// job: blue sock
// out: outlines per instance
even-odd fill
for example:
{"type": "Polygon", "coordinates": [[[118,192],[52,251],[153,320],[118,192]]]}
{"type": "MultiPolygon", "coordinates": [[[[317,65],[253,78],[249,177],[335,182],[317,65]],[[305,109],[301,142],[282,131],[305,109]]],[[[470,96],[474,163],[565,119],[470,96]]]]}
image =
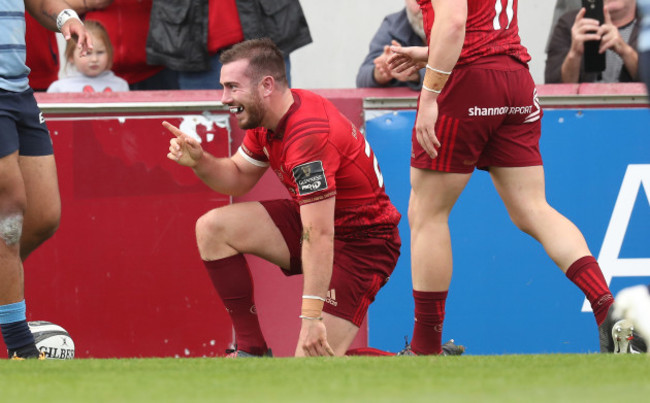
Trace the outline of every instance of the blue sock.
{"type": "Polygon", "coordinates": [[[26,309],[25,300],[16,303],[5,305],[0,305],[0,329],[7,348],[11,351],[34,343],[33,335],[29,329],[26,319],[26,309]]]}

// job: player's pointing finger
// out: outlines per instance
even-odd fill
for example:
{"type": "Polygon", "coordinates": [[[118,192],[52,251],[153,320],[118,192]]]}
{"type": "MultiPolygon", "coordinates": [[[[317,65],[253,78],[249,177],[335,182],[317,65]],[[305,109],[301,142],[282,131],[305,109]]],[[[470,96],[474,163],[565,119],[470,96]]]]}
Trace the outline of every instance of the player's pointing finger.
{"type": "Polygon", "coordinates": [[[165,128],[177,137],[181,138],[183,136],[183,132],[179,129],[173,125],[166,121],[163,121],[162,124],[165,128]]]}

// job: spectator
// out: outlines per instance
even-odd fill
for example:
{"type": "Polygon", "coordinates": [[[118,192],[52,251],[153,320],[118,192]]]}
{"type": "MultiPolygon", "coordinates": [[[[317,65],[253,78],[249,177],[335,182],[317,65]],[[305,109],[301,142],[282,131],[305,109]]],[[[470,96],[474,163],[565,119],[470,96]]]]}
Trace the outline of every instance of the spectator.
{"type": "Polygon", "coordinates": [[[106,30],[99,22],[91,20],[85,20],[84,24],[92,39],[93,47],[86,55],[82,57],[75,38],[68,39],[65,54],[67,63],[66,68],[73,66],[74,72],[67,77],[56,81],[48,88],[47,92],[100,92],[129,91],[129,85],[124,79],[118,77],[110,70],[113,62],[113,48],[106,30]]]}
{"type": "Polygon", "coordinates": [[[547,41],[546,51],[548,52],[548,47],[550,43],[553,31],[555,26],[562,15],[569,11],[575,10],[579,10],[582,6],[582,0],[557,0],[554,10],[552,20],[550,27],[549,34],[547,41]]]}
{"type": "Polygon", "coordinates": [[[147,41],[147,59],[149,63],[164,65],[179,73],[179,85],[181,89],[221,89],[220,78],[221,64],[219,60],[221,52],[230,46],[245,39],[270,37],[284,53],[288,81],[291,86],[289,53],[312,42],[307,23],[298,0],[287,0],[280,2],[257,0],[154,0],[151,16],[151,24],[147,41]]]}
{"type": "MultiPolygon", "coordinates": [[[[60,67],[59,62],[59,52],[56,33],[47,29],[39,24],[29,13],[25,13],[26,31],[26,63],[30,70],[29,79],[30,87],[36,91],[45,91],[51,83],[58,79],[60,67]]],[[[66,0],[70,7],[80,14],[82,14],[93,9],[102,8],[109,4],[114,0],[66,0]]]]}
{"type": "Polygon", "coordinates": [[[92,47],[88,34],[74,10],[65,8],[69,6],[64,0],[9,0],[0,2],[0,117],[0,306],[0,331],[8,350],[8,356],[13,359],[44,358],[37,348],[26,320],[23,263],[30,254],[55,233],[60,221],[61,205],[51,138],[28,81],[29,69],[25,63],[26,51],[24,14],[26,9],[39,23],[51,30],[59,30],[67,40],[76,35],[80,49],[84,53],[92,47]]]}
{"type": "Polygon", "coordinates": [[[387,60],[390,55],[390,46],[425,46],[425,36],[422,19],[422,13],[416,0],[405,0],[405,8],[398,12],[386,16],[370,43],[370,49],[357,74],[356,83],[357,87],[397,87],[407,86],[414,90],[420,90],[424,74],[422,70],[412,69],[405,72],[398,73],[391,71],[387,64],[387,60]]]}
{"type": "Polygon", "coordinates": [[[174,90],[179,88],[177,73],[159,64],[148,64],[145,50],[152,6],[152,0],[112,0],[111,4],[107,7],[89,12],[84,17],[98,21],[106,28],[114,48],[114,57],[113,70],[116,75],[125,79],[129,84],[131,90],[174,90]]]}
{"type": "Polygon", "coordinates": [[[635,0],[605,0],[604,12],[606,21],[600,26],[596,20],[585,18],[585,8],[570,11],[561,16],[554,28],[548,48],[545,72],[545,83],[553,83],[606,82],[604,83],[638,81],[638,55],[636,48],[639,31],[638,15],[635,0]],[[584,42],[590,40],[601,40],[600,52],[606,52],[606,68],[602,73],[586,72],[583,60],[584,42]]]}

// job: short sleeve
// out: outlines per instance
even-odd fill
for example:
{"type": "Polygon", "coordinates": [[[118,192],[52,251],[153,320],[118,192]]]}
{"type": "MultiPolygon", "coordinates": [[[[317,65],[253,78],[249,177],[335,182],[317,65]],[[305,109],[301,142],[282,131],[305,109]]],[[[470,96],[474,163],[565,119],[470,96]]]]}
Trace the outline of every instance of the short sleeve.
{"type": "Polygon", "coordinates": [[[338,152],[328,141],[327,133],[305,136],[289,144],[285,152],[285,169],[291,174],[293,190],[298,203],[302,205],[330,198],[336,196],[336,174],[340,165],[340,156],[338,152]]]}
{"type": "Polygon", "coordinates": [[[246,133],[238,151],[247,161],[256,166],[265,167],[269,166],[269,160],[259,139],[259,133],[255,130],[248,130],[246,133]]]}

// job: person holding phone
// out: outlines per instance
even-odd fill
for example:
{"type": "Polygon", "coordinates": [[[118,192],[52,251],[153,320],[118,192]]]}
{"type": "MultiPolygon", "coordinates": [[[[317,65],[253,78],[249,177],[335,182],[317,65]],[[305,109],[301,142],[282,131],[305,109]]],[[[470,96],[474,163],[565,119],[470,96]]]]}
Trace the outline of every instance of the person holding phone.
{"type": "Polygon", "coordinates": [[[610,83],[617,82],[632,82],[640,80],[638,72],[639,56],[636,48],[639,35],[639,17],[635,0],[584,0],[582,4],[587,6],[580,9],[567,12],[560,18],[554,28],[548,48],[545,72],[545,83],[571,83],[594,82],[610,83]],[[605,55],[605,69],[596,69],[585,63],[585,42],[600,41],[597,52],[605,55]],[[588,17],[588,9],[591,3],[603,3],[602,21],[588,17]]]}
{"type": "Polygon", "coordinates": [[[641,31],[638,46],[638,50],[640,53],[640,75],[647,87],[650,93],[650,0],[638,0],[638,5],[640,9],[640,13],[642,14],[641,31]]]}

